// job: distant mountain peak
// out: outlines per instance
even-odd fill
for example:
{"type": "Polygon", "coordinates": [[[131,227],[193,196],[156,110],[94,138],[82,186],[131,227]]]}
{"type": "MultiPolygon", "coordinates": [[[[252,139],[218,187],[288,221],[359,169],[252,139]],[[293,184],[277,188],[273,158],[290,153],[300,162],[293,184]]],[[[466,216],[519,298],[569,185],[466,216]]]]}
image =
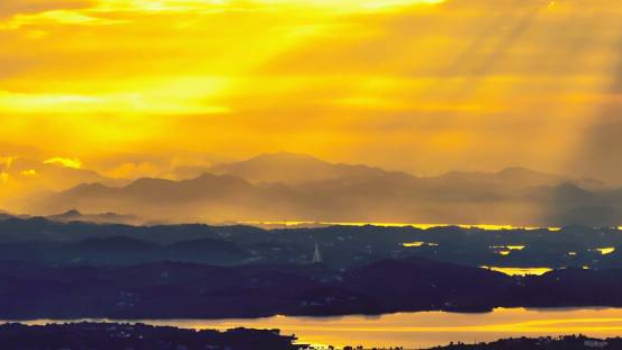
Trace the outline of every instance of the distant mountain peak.
{"type": "Polygon", "coordinates": [[[75,209],[71,209],[61,214],[63,216],[82,216],[82,213],[79,211],[75,209]]]}
{"type": "Polygon", "coordinates": [[[538,172],[523,166],[511,166],[503,169],[498,172],[497,174],[502,174],[521,173],[540,173],[538,172]]]}
{"type": "Polygon", "coordinates": [[[277,152],[273,152],[263,153],[250,158],[250,159],[265,158],[279,158],[300,159],[312,159],[322,161],[317,157],[308,154],[302,153],[283,151],[279,151],[277,152]]]}
{"type": "Polygon", "coordinates": [[[577,195],[592,195],[592,193],[582,188],[576,184],[568,181],[561,183],[554,187],[557,192],[561,193],[577,195]]]}
{"type": "Polygon", "coordinates": [[[244,161],[236,163],[261,163],[264,165],[279,165],[288,164],[292,165],[297,164],[297,165],[306,164],[312,164],[316,165],[320,164],[325,165],[329,165],[330,163],[308,154],[281,151],[273,153],[264,153],[250,158],[244,161]]]}
{"type": "Polygon", "coordinates": [[[96,182],[94,183],[86,183],[80,184],[66,191],[67,194],[74,194],[78,195],[82,194],[108,190],[112,188],[102,184],[103,183],[96,182]]]}
{"type": "Polygon", "coordinates": [[[144,177],[145,178],[140,178],[135,180],[127,186],[125,187],[140,186],[147,186],[157,184],[171,183],[174,181],[165,179],[158,178],[144,177]]]}
{"type": "Polygon", "coordinates": [[[554,178],[559,178],[558,176],[537,171],[526,167],[520,166],[511,166],[513,167],[508,167],[500,171],[495,175],[502,176],[538,176],[554,178]]]}
{"type": "Polygon", "coordinates": [[[342,163],[332,163],[307,154],[287,152],[281,152],[261,154],[243,161],[218,164],[211,169],[214,173],[232,175],[246,180],[252,183],[279,183],[291,185],[357,178],[368,178],[391,174],[387,171],[365,165],[353,165],[342,163]]]}

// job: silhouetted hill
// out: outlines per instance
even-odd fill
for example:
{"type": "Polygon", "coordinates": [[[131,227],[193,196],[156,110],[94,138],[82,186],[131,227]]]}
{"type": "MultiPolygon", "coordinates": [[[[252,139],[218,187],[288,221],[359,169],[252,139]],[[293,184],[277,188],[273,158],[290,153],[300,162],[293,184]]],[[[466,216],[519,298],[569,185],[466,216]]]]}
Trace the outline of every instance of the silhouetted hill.
{"type": "Polygon", "coordinates": [[[30,207],[35,213],[47,213],[51,211],[68,210],[75,209],[87,212],[117,212],[137,214],[138,216],[153,220],[198,221],[208,221],[212,216],[225,220],[235,213],[250,214],[249,210],[263,206],[259,202],[269,199],[269,194],[262,197],[263,190],[254,186],[243,180],[229,175],[215,176],[207,173],[197,178],[178,182],[169,180],[157,179],[139,179],[123,187],[111,187],[100,184],[91,184],[81,185],[66,191],[43,198],[30,207]]]}
{"type": "Polygon", "coordinates": [[[250,257],[250,254],[234,243],[227,241],[204,238],[200,239],[175,243],[164,248],[163,256],[169,260],[180,261],[199,262],[217,264],[223,264],[238,263],[250,257]]]}
{"type": "Polygon", "coordinates": [[[124,253],[126,252],[131,253],[141,253],[155,248],[155,245],[137,239],[121,236],[115,236],[117,237],[103,238],[89,238],[79,242],[76,245],[77,248],[90,253],[103,253],[107,252],[124,253]]]}
{"type": "Polygon", "coordinates": [[[594,226],[603,225],[610,225],[614,226],[622,222],[622,201],[609,198],[612,191],[608,191],[592,192],[581,188],[575,184],[569,183],[564,183],[553,187],[546,187],[540,188],[532,194],[532,198],[537,198],[537,202],[544,208],[546,208],[546,220],[553,222],[560,222],[566,225],[590,225],[594,226]]]}
{"type": "Polygon", "coordinates": [[[439,346],[428,350],[575,350],[596,349],[613,350],[622,349],[622,338],[602,339],[589,338],[585,336],[580,335],[578,336],[550,337],[529,338],[525,337],[504,339],[489,343],[479,343],[473,344],[455,343],[445,346],[439,346]]]}
{"type": "Polygon", "coordinates": [[[266,265],[223,267],[175,262],[157,262],[127,266],[90,267],[84,266],[54,266],[0,261],[0,317],[25,319],[36,318],[108,318],[129,319],[152,318],[223,318],[260,317],[276,315],[316,315],[377,314],[390,312],[436,310],[471,312],[489,311],[496,307],[551,307],[622,306],[622,271],[561,270],[538,276],[512,278],[492,271],[419,259],[408,261],[385,260],[343,271],[335,271],[317,266],[266,265]],[[45,291],[45,297],[41,297],[41,291],[45,291]]]}
{"type": "Polygon", "coordinates": [[[464,185],[469,184],[482,184],[486,183],[493,186],[502,185],[507,187],[520,188],[540,186],[551,185],[557,185],[568,180],[560,176],[552,175],[534,171],[523,167],[510,167],[502,170],[496,173],[468,172],[450,172],[444,175],[439,178],[448,182],[460,183],[464,185]]]}
{"type": "Polygon", "coordinates": [[[383,260],[350,271],[345,277],[346,284],[355,286],[368,295],[373,295],[377,298],[385,301],[385,308],[399,310],[404,298],[413,298],[430,305],[434,305],[439,308],[448,308],[457,307],[476,310],[479,306],[486,304],[477,292],[483,289],[487,291],[485,295],[497,294],[512,283],[511,278],[498,272],[418,258],[411,258],[406,260],[383,260]],[[391,306],[391,301],[395,301],[399,304],[391,306]]]}
{"type": "Polygon", "coordinates": [[[61,222],[73,222],[77,221],[95,223],[103,224],[105,223],[112,224],[116,223],[123,224],[138,224],[142,221],[133,215],[122,215],[110,212],[109,213],[95,214],[84,214],[77,210],[73,209],[60,214],[52,215],[45,217],[50,220],[61,222]]]}

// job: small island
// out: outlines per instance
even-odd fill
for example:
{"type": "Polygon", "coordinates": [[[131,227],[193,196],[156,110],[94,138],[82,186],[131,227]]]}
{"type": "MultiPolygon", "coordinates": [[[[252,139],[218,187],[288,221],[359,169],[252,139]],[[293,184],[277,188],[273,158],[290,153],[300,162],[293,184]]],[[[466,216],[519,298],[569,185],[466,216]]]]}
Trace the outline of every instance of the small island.
{"type": "Polygon", "coordinates": [[[524,337],[508,339],[503,339],[489,343],[484,343],[468,344],[460,343],[437,347],[428,350],[575,350],[598,349],[610,350],[617,349],[622,349],[622,338],[602,339],[591,338],[580,335],[578,336],[567,336],[555,338],[551,337],[529,338],[524,337]]]}
{"type": "Polygon", "coordinates": [[[143,324],[97,323],[54,324],[39,326],[29,326],[21,324],[7,324],[0,326],[0,349],[7,350],[139,350],[253,350],[261,349],[280,350],[300,350],[308,347],[305,345],[295,345],[295,336],[284,336],[277,330],[253,330],[241,328],[220,332],[212,330],[203,330],[199,331],[169,327],[156,327],[143,324]]]}

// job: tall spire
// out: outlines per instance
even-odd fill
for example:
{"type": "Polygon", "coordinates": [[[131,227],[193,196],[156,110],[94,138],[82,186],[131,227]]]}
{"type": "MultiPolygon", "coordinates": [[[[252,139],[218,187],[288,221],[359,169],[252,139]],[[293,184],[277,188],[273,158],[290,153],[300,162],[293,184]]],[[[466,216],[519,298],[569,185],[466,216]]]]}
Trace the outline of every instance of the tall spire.
{"type": "Polygon", "coordinates": [[[313,264],[318,264],[323,262],[323,259],[317,243],[315,245],[315,250],[313,258],[313,264]]]}

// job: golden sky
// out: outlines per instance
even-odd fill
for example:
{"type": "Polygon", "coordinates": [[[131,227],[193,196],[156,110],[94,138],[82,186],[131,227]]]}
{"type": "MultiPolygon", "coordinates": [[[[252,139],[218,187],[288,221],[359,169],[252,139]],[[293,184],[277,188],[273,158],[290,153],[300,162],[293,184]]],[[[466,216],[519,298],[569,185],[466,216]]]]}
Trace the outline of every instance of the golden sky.
{"type": "Polygon", "coordinates": [[[618,0],[119,0],[1,0],[0,5],[0,157],[28,157],[72,167],[93,168],[109,176],[132,177],[160,173],[162,157],[178,164],[199,163],[215,159],[236,159],[279,150],[313,154],[328,160],[365,163],[429,175],[455,169],[489,171],[513,165],[622,181],[620,165],[612,165],[622,147],[622,130],[619,112],[621,103],[622,3],[618,0]]]}

